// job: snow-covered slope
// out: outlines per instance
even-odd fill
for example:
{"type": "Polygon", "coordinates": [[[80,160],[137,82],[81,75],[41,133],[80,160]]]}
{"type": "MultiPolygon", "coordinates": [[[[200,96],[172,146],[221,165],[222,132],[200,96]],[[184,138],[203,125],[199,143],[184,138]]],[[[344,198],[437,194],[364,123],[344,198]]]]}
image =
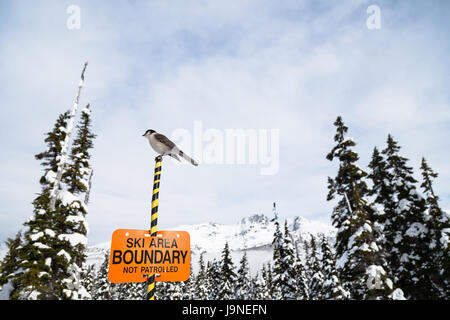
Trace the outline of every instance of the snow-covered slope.
{"type": "MultiPolygon", "coordinates": [[[[262,266],[262,264],[272,259],[272,251],[271,244],[276,226],[264,215],[253,215],[242,219],[239,223],[229,225],[213,223],[206,223],[194,225],[182,225],[171,229],[189,232],[191,239],[191,247],[193,268],[195,273],[200,253],[204,253],[204,259],[207,261],[219,258],[226,242],[228,242],[233,261],[237,265],[244,251],[247,252],[250,268],[252,272],[258,271],[262,266]]],[[[296,217],[293,219],[288,219],[288,225],[293,237],[298,241],[300,238],[307,239],[309,234],[323,234],[330,238],[334,238],[335,230],[331,225],[316,221],[311,221],[302,217],[296,217]]],[[[105,252],[110,246],[110,242],[105,242],[88,248],[87,259],[87,263],[99,266],[103,261],[105,252]]],[[[284,227],[283,222],[280,221],[280,225],[283,231],[284,227]]]]}

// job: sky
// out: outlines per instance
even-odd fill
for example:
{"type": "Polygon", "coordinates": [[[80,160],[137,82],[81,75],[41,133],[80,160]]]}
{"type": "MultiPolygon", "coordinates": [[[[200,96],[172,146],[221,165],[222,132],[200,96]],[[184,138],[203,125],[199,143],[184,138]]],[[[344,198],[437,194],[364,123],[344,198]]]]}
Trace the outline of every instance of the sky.
{"type": "Polygon", "coordinates": [[[39,180],[44,171],[33,155],[45,150],[44,134],[51,130],[58,115],[72,107],[84,61],[89,61],[80,100],[80,108],[90,102],[92,110],[93,131],[97,134],[92,152],[93,177],[88,216],[90,245],[110,240],[113,230],[121,228],[148,229],[155,153],[141,135],[149,128],[171,137],[177,132],[189,133],[203,144],[194,151],[186,138],[177,142],[180,148],[200,161],[199,167],[167,159],[163,161],[158,226],[160,230],[181,225],[209,222],[234,223],[251,214],[271,214],[272,203],[276,201],[280,218],[299,217],[329,222],[334,202],[327,202],[327,177],[336,175],[337,164],[324,159],[333,146],[334,120],[341,115],[357,145],[361,167],[366,168],[374,147],[384,148],[389,132],[397,140],[419,180],[419,166],[422,155],[439,175],[435,187],[443,208],[450,209],[450,165],[448,159],[450,147],[450,36],[450,1],[302,1],[298,0],[182,1],[52,1],[0,0],[0,141],[2,148],[0,160],[0,241],[15,235],[32,213],[31,203],[40,189],[39,180]],[[202,162],[204,149],[209,145],[207,132],[225,136],[229,129],[278,132],[279,138],[274,147],[278,168],[274,174],[261,174],[261,163],[225,164],[202,162]],[[373,13],[366,11],[372,4],[379,8],[380,25],[378,29],[368,28],[367,21],[373,13]],[[73,11],[68,10],[72,5],[79,9],[79,28],[73,28],[73,11]],[[200,137],[195,131],[201,124],[200,137]]]}

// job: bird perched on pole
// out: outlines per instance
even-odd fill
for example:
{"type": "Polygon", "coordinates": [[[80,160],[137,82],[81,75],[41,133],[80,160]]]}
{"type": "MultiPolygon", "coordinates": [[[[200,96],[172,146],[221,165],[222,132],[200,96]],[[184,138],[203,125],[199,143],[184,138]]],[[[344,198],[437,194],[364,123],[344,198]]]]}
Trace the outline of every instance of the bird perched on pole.
{"type": "Polygon", "coordinates": [[[197,162],[188,156],[182,151],[170,140],[165,136],[161,134],[156,132],[155,130],[149,129],[142,135],[147,138],[152,148],[161,156],[168,155],[174,158],[180,162],[179,156],[183,158],[195,166],[199,166],[197,162]]]}

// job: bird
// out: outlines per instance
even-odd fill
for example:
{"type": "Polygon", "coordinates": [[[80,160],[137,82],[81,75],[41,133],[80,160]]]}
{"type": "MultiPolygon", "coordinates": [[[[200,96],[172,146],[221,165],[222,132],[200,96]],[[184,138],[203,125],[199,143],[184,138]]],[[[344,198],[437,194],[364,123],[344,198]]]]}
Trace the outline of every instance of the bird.
{"type": "Polygon", "coordinates": [[[198,166],[197,162],[188,156],[182,151],[169,139],[164,135],[156,132],[155,130],[149,129],[142,135],[147,138],[151,147],[161,156],[168,155],[181,162],[178,156],[183,158],[194,166],[198,166]]]}

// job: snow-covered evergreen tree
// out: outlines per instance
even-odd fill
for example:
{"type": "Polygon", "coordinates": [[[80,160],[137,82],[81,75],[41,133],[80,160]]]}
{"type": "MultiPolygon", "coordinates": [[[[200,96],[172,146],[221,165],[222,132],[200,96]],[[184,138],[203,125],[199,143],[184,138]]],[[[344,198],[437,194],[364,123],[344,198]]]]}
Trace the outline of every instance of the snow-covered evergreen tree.
{"type": "MultiPolygon", "coordinates": [[[[87,230],[84,217],[87,212],[86,206],[75,194],[82,191],[69,188],[73,193],[66,190],[59,193],[55,203],[55,210],[51,210],[51,193],[55,186],[56,178],[67,136],[67,128],[70,117],[68,112],[59,115],[53,128],[46,136],[47,149],[35,156],[44,167],[44,173],[40,180],[42,189],[33,202],[33,215],[24,223],[23,242],[18,253],[17,271],[14,275],[15,290],[12,291],[11,299],[85,299],[90,297],[81,280],[81,267],[85,259],[84,253],[87,240],[86,236],[87,230]]],[[[89,155],[88,151],[92,146],[93,135],[89,132],[89,120],[87,116],[82,116],[78,140],[74,142],[74,150],[78,147],[85,151],[77,150],[79,156],[83,154],[82,158],[72,162],[75,166],[81,163],[80,170],[89,166],[89,155]]],[[[72,185],[83,180],[83,174],[72,178],[72,185]]]]}
{"type": "Polygon", "coordinates": [[[346,299],[349,295],[349,293],[345,291],[341,284],[338,273],[336,269],[336,261],[333,253],[325,236],[323,235],[321,240],[321,244],[322,258],[321,262],[323,278],[323,282],[321,288],[319,299],[328,300],[339,300],[346,299]]]}
{"type": "Polygon", "coordinates": [[[142,300],[143,294],[143,292],[142,283],[138,282],[136,283],[129,283],[111,284],[114,288],[114,297],[112,298],[119,300],[142,300]]]}
{"type": "Polygon", "coordinates": [[[183,294],[184,282],[167,282],[166,285],[166,289],[165,289],[168,301],[169,300],[183,300],[183,294]]]}
{"type": "Polygon", "coordinates": [[[44,141],[45,141],[47,145],[47,149],[45,151],[35,155],[36,160],[40,160],[43,167],[44,165],[44,175],[41,177],[40,182],[42,186],[47,186],[52,188],[53,186],[58,168],[58,161],[61,156],[62,147],[65,137],[66,139],[67,124],[70,117],[69,110],[64,113],[60,114],[55,123],[53,130],[47,133],[44,141]]]}
{"type": "Polygon", "coordinates": [[[322,272],[321,259],[317,245],[315,236],[311,234],[309,254],[307,258],[307,265],[310,276],[308,284],[309,299],[315,300],[319,300],[322,298],[321,296],[323,280],[324,277],[322,272]]]}
{"type": "Polygon", "coordinates": [[[109,249],[105,254],[103,262],[100,267],[96,275],[95,274],[94,282],[92,298],[95,300],[113,300],[116,295],[116,289],[114,285],[110,282],[108,278],[109,256],[109,249]]]}
{"type": "Polygon", "coordinates": [[[378,247],[377,260],[380,264],[385,266],[385,270],[390,274],[392,273],[388,263],[389,252],[386,248],[386,240],[384,230],[387,218],[392,211],[392,207],[394,204],[392,197],[393,191],[391,185],[391,178],[387,169],[387,163],[383,156],[375,146],[369,166],[370,170],[371,170],[367,177],[372,181],[372,186],[368,194],[374,198],[371,204],[371,210],[369,212],[369,219],[372,223],[374,240],[378,247]]]}
{"type": "MultiPolygon", "coordinates": [[[[169,282],[159,282],[158,285],[158,289],[155,293],[155,299],[158,300],[170,300],[170,298],[167,289],[168,291],[168,288],[169,282]]],[[[144,288],[146,293],[148,283],[144,283],[145,285],[143,288],[141,285],[141,289],[144,288]]],[[[141,295],[141,300],[142,298],[142,293],[141,295]]],[[[141,290],[140,290],[141,292],[143,291],[141,290]]]]}
{"type": "Polygon", "coordinates": [[[80,123],[76,126],[77,130],[77,134],[72,144],[70,156],[70,163],[67,165],[62,178],[67,187],[67,190],[73,194],[78,194],[85,193],[89,187],[89,179],[91,171],[92,170],[89,162],[90,158],[90,151],[93,147],[93,139],[97,136],[91,132],[91,119],[90,117],[91,113],[90,106],[89,104],[81,110],[81,114],[80,123]]]}
{"type": "Polygon", "coordinates": [[[17,284],[18,280],[16,276],[20,271],[21,273],[20,267],[21,263],[20,254],[20,249],[22,245],[22,237],[21,232],[18,232],[14,238],[8,238],[5,243],[8,249],[6,254],[0,263],[0,291],[4,297],[11,297],[17,289],[17,284]]]}
{"type": "Polygon", "coordinates": [[[253,283],[253,298],[256,300],[269,300],[270,298],[270,291],[267,282],[261,273],[257,273],[253,279],[252,281],[253,283]]]}
{"type": "Polygon", "coordinates": [[[295,247],[295,271],[297,286],[296,294],[296,298],[302,300],[309,300],[309,296],[308,281],[304,264],[302,262],[299,252],[297,244],[295,247]]]}
{"type": "Polygon", "coordinates": [[[222,282],[221,275],[221,262],[214,259],[212,261],[208,261],[206,269],[206,272],[207,282],[209,286],[209,297],[207,297],[211,300],[218,300],[220,297],[221,286],[222,282]]]}
{"type": "Polygon", "coordinates": [[[413,169],[407,165],[408,159],[399,154],[400,147],[390,134],[387,140],[387,146],[382,152],[386,160],[386,170],[389,176],[389,187],[391,191],[390,197],[383,200],[386,219],[384,233],[386,240],[386,250],[390,253],[388,261],[396,286],[402,289],[407,298],[418,299],[426,299],[434,291],[429,276],[430,264],[434,263],[428,260],[429,247],[434,238],[427,225],[426,201],[417,191],[415,186],[417,182],[413,176],[413,169]]]}
{"type": "Polygon", "coordinates": [[[209,297],[209,293],[210,289],[209,279],[207,275],[207,271],[204,262],[203,257],[203,253],[201,253],[199,259],[199,270],[195,278],[194,289],[196,299],[201,300],[207,300],[209,297]]]}
{"type": "Polygon", "coordinates": [[[421,166],[422,180],[421,186],[426,197],[426,207],[427,227],[431,234],[431,241],[429,245],[429,258],[430,263],[428,272],[433,291],[428,298],[441,299],[448,299],[450,296],[450,214],[441,209],[439,205],[439,198],[435,193],[433,187],[433,180],[437,178],[438,174],[432,170],[425,159],[426,158],[422,158],[421,166]]]}
{"type": "Polygon", "coordinates": [[[274,252],[274,258],[273,279],[274,299],[292,300],[297,298],[297,285],[296,264],[295,248],[288,227],[286,220],[284,230],[284,236],[279,229],[278,221],[275,223],[276,229],[273,242],[274,252]]]}
{"type": "Polygon", "coordinates": [[[237,273],[237,278],[235,294],[235,299],[242,300],[249,300],[253,299],[252,292],[253,292],[252,281],[249,268],[247,255],[245,251],[240,262],[240,266],[237,273]]]}
{"type": "Polygon", "coordinates": [[[334,123],[337,132],[334,138],[336,144],[327,156],[328,160],[332,161],[336,158],[339,162],[339,167],[337,175],[334,179],[328,177],[328,184],[329,192],[327,200],[332,200],[337,196],[341,197],[333,210],[332,219],[333,225],[338,229],[335,244],[337,261],[336,266],[340,275],[344,288],[350,292],[352,299],[374,299],[386,297],[391,293],[392,283],[383,268],[376,259],[378,250],[370,218],[372,209],[367,202],[368,188],[364,179],[368,175],[356,163],[360,157],[352,149],[356,144],[352,138],[346,137],[347,129],[340,115],[334,123]],[[372,283],[374,273],[376,269],[376,285],[372,283]]]}
{"type": "Polygon", "coordinates": [[[82,284],[89,294],[89,297],[92,298],[93,290],[94,290],[95,276],[95,269],[94,265],[89,265],[85,263],[82,268],[81,277],[82,284]]]}
{"type": "Polygon", "coordinates": [[[261,276],[263,279],[268,291],[267,294],[268,297],[266,298],[269,300],[273,299],[274,294],[273,287],[273,279],[272,268],[269,262],[267,264],[263,264],[263,266],[261,272],[261,276]]]}
{"type": "Polygon", "coordinates": [[[67,111],[59,116],[52,130],[46,134],[46,138],[47,150],[36,155],[36,159],[40,160],[43,167],[44,165],[44,174],[40,180],[42,188],[41,193],[37,196],[33,202],[34,209],[33,214],[24,224],[25,228],[23,234],[23,243],[19,251],[20,262],[18,264],[20,271],[15,274],[15,282],[16,288],[10,298],[13,299],[57,299],[64,296],[63,291],[66,287],[62,284],[57,282],[59,275],[57,268],[55,268],[57,261],[61,259],[57,245],[58,241],[55,230],[57,223],[56,214],[49,209],[50,195],[50,191],[53,186],[57,165],[58,158],[61,156],[62,142],[65,138],[68,113],[67,111]]]}
{"type": "Polygon", "coordinates": [[[85,253],[87,242],[88,225],[86,221],[87,207],[81,197],[88,189],[88,181],[91,169],[89,161],[90,159],[90,151],[93,147],[93,140],[95,136],[91,131],[90,109],[88,104],[81,112],[81,117],[80,122],[76,127],[77,131],[77,135],[73,142],[70,154],[70,161],[62,176],[62,180],[66,186],[65,190],[61,190],[58,194],[55,211],[56,217],[56,226],[55,230],[58,241],[57,246],[59,250],[57,255],[63,257],[59,262],[58,266],[60,270],[58,280],[65,285],[63,292],[68,299],[77,299],[81,298],[85,295],[86,291],[81,285],[79,281],[81,268],[85,260],[85,253]]]}
{"type": "Polygon", "coordinates": [[[226,242],[224,248],[222,252],[221,269],[220,274],[220,285],[217,299],[222,300],[230,300],[234,298],[234,294],[236,286],[236,274],[234,270],[234,265],[231,258],[229,248],[228,242],[226,242]]]}
{"type": "Polygon", "coordinates": [[[195,283],[192,266],[192,260],[190,263],[190,276],[187,280],[183,282],[182,292],[183,294],[182,299],[185,300],[193,300],[195,296],[195,290],[194,285],[195,287],[195,283]]]}

